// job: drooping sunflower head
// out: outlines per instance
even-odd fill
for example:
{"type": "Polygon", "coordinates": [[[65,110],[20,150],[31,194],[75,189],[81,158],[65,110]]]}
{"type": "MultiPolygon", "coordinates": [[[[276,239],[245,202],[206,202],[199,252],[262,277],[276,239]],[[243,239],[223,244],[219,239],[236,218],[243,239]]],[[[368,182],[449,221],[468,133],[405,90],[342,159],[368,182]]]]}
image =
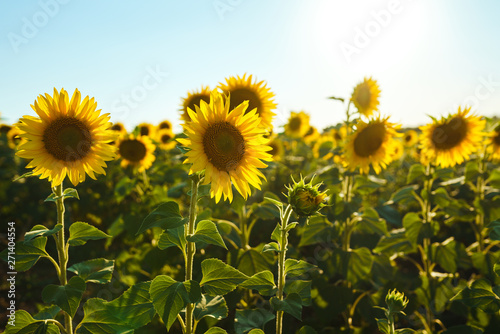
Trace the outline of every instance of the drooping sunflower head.
{"type": "Polygon", "coordinates": [[[267,87],[267,83],[265,81],[255,82],[252,81],[252,75],[247,76],[245,73],[242,77],[238,76],[236,77],[232,76],[226,79],[226,83],[220,83],[219,87],[226,95],[230,96],[230,110],[235,108],[245,101],[248,101],[247,113],[255,109],[261,120],[261,126],[267,129],[272,128],[272,120],[275,115],[272,111],[277,105],[274,101],[274,93],[267,87]]]}
{"type": "Polygon", "coordinates": [[[156,147],[151,140],[149,136],[129,134],[129,135],[124,136],[118,140],[117,144],[119,156],[121,159],[121,166],[124,168],[130,167],[135,171],[140,173],[150,168],[155,160],[154,152],[156,147]]]}
{"type": "Polygon", "coordinates": [[[422,149],[422,154],[425,160],[445,168],[454,166],[463,162],[482,145],[485,134],[483,130],[485,126],[485,121],[478,116],[470,114],[470,107],[462,110],[459,106],[458,112],[440,120],[435,120],[430,124],[420,127],[422,133],[419,147],[422,149]]]}
{"type": "Polygon", "coordinates": [[[355,87],[351,97],[351,101],[353,102],[359,113],[367,117],[371,116],[373,112],[378,110],[380,91],[376,80],[374,80],[371,78],[364,78],[364,81],[360,83],[355,87]]]}
{"type": "Polygon", "coordinates": [[[169,150],[173,149],[176,145],[177,144],[175,140],[174,141],[175,135],[170,129],[163,129],[158,131],[156,135],[156,139],[159,144],[160,147],[165,150],[169,150]]]}
{"type": "Polygon", "coordinates": [[[144,122],[145,123],[141,123],[137,126],[139,130],[139,135],[141,136],[145,136],[154,137],[156,129],[155,128],[152,124],[144,122]]]}
{"type": "Polygon", "coordinates": [[[111,130],[115,131],[116,132],[120,135],[126,134],[127,132],[127,131],[124,125],[120,122],[115,122],[117,123],[113,123],[112,127],[111,125],[111,130]]]}
{"type": "Polygon", "coordinates": [[[26,139],[24,139],[20,136],[23,132],[17,127],[13,126],[7,133],[7,136],[8,144],[11,149],[15,149],[18,146],[26,141],[26,139]]]}
{"type": "Polygon", "coordinates": [[[165,129],[173,131],[171,130],[173,130],[171,121],[165,120],[158,124],[157,129],[158,131],[161,130],[165,129]]]}
{"type": "Polygon", "coordinates": [[[204,184],[211,184],[211,195],[218,203],[222,195],[231,202],[233,197],[232,186],[246,199],[250,193],[250,185],[260,189],[264,175],[257,169],[268,167],[260,160],[271,161],[273,157],[267,152],[272,148],[266,145],[267,141],[263,136],[266,130],[259,126],[260,119],[255,109],[246,113],[249,102],[245,101],[232,110],[230,108],[230,101],[215,89],[211,94],[209,105],[203,101],[196,108],[196,112],[188,109],[189,115],[192,121],[186,123],[184,127],[187,138],[176,140],[190,150],[186,153],[187,159],[183,162],[191,164],[190,174],[205,170],[204,184]]]}
{"type": "Polygon", "coordinates": [[[201,89],[202,90],[189,92],[188,93],[187,97],[182,99],[181,110],[181,120],[187,122],[192,121],[190,117],[187,110],[188,108],[195,112],[196,110],[195,106],[200,106],[201,100],[209,104],[210,98],[210,90],[208,86],[202,86],[201,89]]]}
{"type": "Polygon", "coordinates": [[[403,136],[403,142],[405,147],[413,147],[418,141],[418,133],[414,130],[409,130],[405,132],[403,136]]]}
{"type": "Polygon", "coordinates": [[[392,160],[395,145],[397,145],[394,137],[402,136],[395,131],[401,126],[388,122],[388,118],[383,118],[379,117],[371,119],[367,123],[360,119],[356,125],[356,129],[348,138],[345,146],[344,157],[345,162],[348,168],[352,171],[359,167],[361,173],[370,173],[370,165],[377,174],[391,162],[392,160]]]}
{"type": "Polygon", "coordinates": [[[286,187],[288,191],[286,195],[289,203],[292,207],[293,211],[300,217],[307,217],[318,214],[321,209],[325,206],[324,201],[327,197],[327,193],[319,191],[319,187],[323,184],[319,183],[313,186],[313,179],[307,184],[301,175],[300,181],[296,182],[292,177],[292,184],[286,187]]]}
{"type": "Polygon", "coordinates": [[[309,122],[310,118],[309,115],[302,111],[298,112],[292,112],[287,124],[285,126],[285,134],[290,137],[297,138],[303,138],[309,130],[310,126],[309,122]]]}
{"type": "Polygon", "coordinates": [[[26,168],[33,168],[33,174],[49,180],[53,187],[60,185],[67,175],[73,185],[84,182],[86,173],[95,180],[95,174],[105,174],[103,167],[106,167],[105,161],[113,160],[115,149],[110,143],[115,139],[115,135],[110,129],[109,114],[100,115],[100,110],[96,110],[97,104],[93,98],[85,97],[82,102],[80,93],[77,88],[70,100],[67,92],[63,89],[59,92],[55,87],[53,97],[48,94],[40,95],[31,107],[38,114],[39,118],[31,116],[23,116],[16,125],[22,132],[20,138],[27,140],[18,147],[17,155],[27,159],[32,159],[26,168]]]}

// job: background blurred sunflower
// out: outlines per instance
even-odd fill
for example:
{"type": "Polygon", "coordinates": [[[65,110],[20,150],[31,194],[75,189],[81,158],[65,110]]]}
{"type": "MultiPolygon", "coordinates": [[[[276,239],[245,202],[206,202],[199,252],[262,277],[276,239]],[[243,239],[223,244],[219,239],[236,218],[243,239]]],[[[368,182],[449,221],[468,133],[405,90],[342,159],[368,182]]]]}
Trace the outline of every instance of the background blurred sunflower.
{"type": "Polygon", "coordinates": [[[459,107],[458,112],[440,120],[433,119],[433,122],[420,128],[422,132],[420,143],[420,147],[422,150],[422,155],[426,157],[428,161],[445,168],[454,166],[456,164],[460,164],[479,148],[482,144],[485,133],[482,132],[485,126],[485,121],[478,116],[473,115],[469,115],[470,107],[463,110],[459,107]]]}
{"type": "Polygon", "coordinates": [[[172,123],[166,119],[158,124],[157,129],[158,131],[163,129],[172,130],[172,123]]]}
{"type": "Polygon", "coordinates": [[[490,134],[490,142],[488,147],[488,151],[491,155],[491,159],[496,160],[500,160],[500,125],[498,125],[490,134]]]}
{"type": "Polygon", "coordinates": [[[13,127],[7,124],[0,124],[0,135],[3,134],[5,134],[6,135],[12,128],[13,127]]]}
{"type": "Polygon", "coordinates": [[[208,86],[202,86],[201,89],[202,90],[190,92],[189,91],[187,97],[182,100],[181,112],[182,112],[181,116],[181,120],[186,122],[191,121],[191,119],[187,111],[188,108],[195,112],[195,106],[200,106],[200,101],[204,101],[209,104],[210,98],[210,90],[208,86]]]}
{"type": "Polygon", "coordinates": [[[8,144],[11,149],[15,149],[17,146],[26,141],[26,139],[24,139],[20,136],[23,132],[17,127],[13,127],[7,132],[7,136],[8,144]]]}
{"type": "Polygon", "coordinates": [[[154,136],[156,129],[152,124],[144,122],[145,123],[141,123],[137,126],[139,129],[139,133],[141,136],[145,136],[154,137],[154,136]]]}
{"type": "Polygon", "coordinates": [[[272,136],[274,137],[271,137],[269,142],[270,143],[266,144],[272,148],[268,153],[272,155],[272,159],[275,161],[280,161],[282,158],[284,154],[284,147],[282,141],[276,136],[272,136]]]}
{"type": "Polygon", "coordinates": [[[80,182],[84,182],[86,173],[95,180],[95,174],[105,174],[103,167],[106,167],[105,161],[113,160],[115,148],[107,143],[115,139],[115,135],[109,129],[112,124],[109,120],[109,114],[100,115],[100,110],[96,110],[97,104],[94,99],[87,96],[82,102],[80,93],[77,88],[69,101],[68,92],[63,89],[59,92],[54,88],[53,96],[46,94],[44,96],[40,95],[31,107],[40,117],[24,116],[16,125],[21,131],[21,137],[27,141],[21,144],[16,154],[21,157],[28,159],[32,159],[26,168],[33,168],[33,174],[49,180],[53,187],[60,185],[67,175],[71,182],[75,186],[80,182]]]}
{"type": "Polygon", "coordinates": [[[415,145],[418,141],[418,133],[414,130],[409,130],[405,132],[403,136],[403,140],[404,146],[409,147],[411,147],[415,145]]]}
{"type": "Polygon", "coordinates": [[[110,129],[117,132],[120,135],[126,134],[127,132],[127,131],[124,125],[120,122],[116,122],[115,124],[114,122],[110,129]]]}
{"type": "Polygon", "coordinates": [[[174,141],[175,135],[171,129],[163,129],[158,131],[156,135],[156,139],[159,144],[160,148],[164,149],[165,150],[169,150],[173,149],[176,145],[177,144],[175,140],[174,141]]]}
{"type": "Polygon", "coordinates": [[[359,113],[367,117],[372,116],[373,112],[378,110],[380,90],[378,86],[376,81],[371,78],[364,78],[364,81],[359,84],[355,87],[351,97],[351,101],[353,102],[357,109],[359,113]]]}
{"type": "Polygon", "coordinates": [[[269,141],[263,137],[265,130],[259,126],[260,120],[255,110],[246,113],[248,102],[244,102],[230,111],[230,103],[224,95],[214,90],[211,94],[210,103],[201,102],[201,107],[196,106],[196,112],[188,109],[191,120],[184,125],[188,138],[177,140],[183,145],[191,149],[186,153],[187,159],[183,162],[192,164],[190,174],[205,170],[204,184],[211,184],[211,196],[218,203],[222,195],[231,202],[233,197],[231,184],[235,186],[236,190],[246,199],[250,193],[250,188],[249,184],[259,189],[262,183],[260,179],[266,177],[257,169],[268,167],[261,160],[269,161],[273,158],[265,151],[270,151],[271,147],[263,145],[269,141]]]}
{"type": "Polygon", "coordinates": [[[401,135],[395,130],[401,126],[388,122],[388,117],[382,119],[379,117],[372,119],[367,123],[359,119],[356,125],[356,131],[349,136],[346,143],[344,158],[348,168],[352,171],[359,167],[361,173],[369,173],[371,165],[377,174],[391,162],[393,153],[397,144],[393,137],[401,135]]]}
{"type": "Polygon", "coordinates": [[[277,105],[273,99],[275,95],[270,89],[264,81],[256,82],[252,82],[252,75],[247,76],[244,73],[243,77],[236,77],[232,76],[226,79],[226,83],[220,83],[219,87],[225,94],[230,96],[230,111],[245,101],[250,101],[246,112],[249,112],[256,108],[257,112],[261,119],[261,125],[267,129],[272,128],[272,120],[275,115],[271,110],[275,109],[277,105]]]}
{"type": "Polygon", "coordinates": [[[302,111],[297,113],[292,111],[287,124],[284,126],[285,130],[285,134],[290,137],[297,138],[303,138],[309,130],[310,126],[309,122],[310,118],[309,115],[302,111]]]}
{"type": "Polygon", "coordinates": [[[333,150],[336,146],[336,141],[332,135],[328,134],[324,134],[319,137],[315,143],[313,147],[313,156],[318,159],[319,158],[323,158],[321,159],[326,160],[334,156],[333,151],[333,150]]]}
{"type": "Polygon", "coordinates": [[[121,166],[125,168],[130,166],[136,171],[140,173],[150,168],[155,160],[156,159],[154,152],[156,147],[151,140],[149,136],[146,136],[129,134],[129,135],[124,136],[117,142],[118,152],[121,159],[121,166]]]}
{"type": "Polygon", "coordinates": [[[308,145],[316,141],[320,136],[320,134],[316,128],[312,126],[311,125],[309,129],[307,132],[304,137],[304,140],[308,145]]]}

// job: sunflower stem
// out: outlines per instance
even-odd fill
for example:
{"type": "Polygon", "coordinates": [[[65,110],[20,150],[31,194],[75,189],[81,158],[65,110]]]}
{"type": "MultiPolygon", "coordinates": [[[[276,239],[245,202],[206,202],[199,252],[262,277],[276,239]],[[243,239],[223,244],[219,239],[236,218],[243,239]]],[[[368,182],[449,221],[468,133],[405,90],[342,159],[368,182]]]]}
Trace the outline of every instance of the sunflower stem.
{"type": "MultiPolygon", "coordinates": [[[[288,223],[292,210],[290,203],[281,217],[280,236],[279,244],[280,248],[278,266],[278,288],[277,297],[279,300],[283,300],[283,293],[286,279],[285,266],[286,253],[288,242],[288,234],[287,227],[288,223]]],[[[282,334],[283,319],[284,311],[277,311],[276,322],[276,334],[282,334]]]]}
{"type": "MultiPolygon", "coordinates": [[[[479,167],[479,174],[476,185],[476,200],[478,206],[484,201],[485,185],[483,174],[485,170],[485,156],[484,154],[480,160],[479,167]]],[[[483,236],[484,222],[484,215],[483,211],[476,208],[476,236],[478,243],[478,248],[479,252],[483,252],[484,248],[484,240],[483,236]]]]}
{"type": "MultiPolygon", "coordinates": [[[[432,301],[434,300],[434,292],[432,274],[433,267],[432,260],[432,248],[431,241],[430,237],[423,237],[423,249],[421,253],[422,259],[424,266],[425,273],[428,281],[429,291],[429,300],[432,301]]],[[[431,165],[427,163],[426,170],[426,180],[424,183],[424,187],[427,193],[427,195],[424,201],[424,205],[422,214],[425,224],[432,224],[432,204],[430,200],[434,179],[432,178],[432,174],[431,165]]],[[[434,322],[433,313],[430,307],[426,304],[426,319],[428,326],[432,332],[434,328],[433,324],[434,322]]]]}
{"type": "MultiPolygon", "coordinates": [[[[56,197],[57,219],[57,223],[62,225],[61,230],[57,233],[56,244],[58,253],[59,267],[59,280],[61,285],[63,286],[67,284],[67,265],[69,256],[68,252],[68,248],[66,245],[64,231],[65,233],[64,218],[65,208],[64,204],[63,189],[62,182],[61,184],[53,188],[53,192],[56,197]]],[[[67,334],[73,333],[72,324],[72,319],[69,314],[65,313],[65,328],[67,334]]]]}

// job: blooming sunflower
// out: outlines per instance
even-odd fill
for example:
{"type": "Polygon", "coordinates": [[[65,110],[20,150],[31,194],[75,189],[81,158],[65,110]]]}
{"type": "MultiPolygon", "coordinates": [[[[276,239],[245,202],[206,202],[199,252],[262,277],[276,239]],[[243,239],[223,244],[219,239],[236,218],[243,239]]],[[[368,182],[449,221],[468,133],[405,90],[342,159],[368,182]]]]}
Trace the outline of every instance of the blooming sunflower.
{"type": "Polygon", "coordinates": [[[403,143],[399,140],[394,140],[394,145],[392,155],[392,159],[393,161],[398,160],[400,160],[404,153],[404,147],[403,143]]]}
{"type": "Polygon", "coordinates": [[[310,126],[309,130],[308,131],[305,135],[304,137],[304,141],[308,144],[310,144],[314,142],[320,137],[320,133],[318,131],[314,126],[310,126]]]}
{"type": "Polygon", "coordinates": [[[63,88],[59,93],[55,87],[53,97],[48,94],[40,95],[31,107],[38,114],[39,118],[28,116],[22,117],[16,125],[22,132],[21,138],[28,140],[19,146],[16,154],[23,158],[32,159],[26,168],[33,168],[33,174],[49,180],[53,187],[60,185],[67,175],[73,185],[84,182],[86,173],[95,180],[95,173],[104,174],[105,161],[113,160],[115,148],[108,143],[116,138],[110,129],[111,125],[109,114],[100,115],[100,110],[96,110],[97,104],[93,98],[85,97],[82,102],[80,93],[77,88],[70,99],[67,92],[63,88]]]}
{"type": "Polygon", "coordinates": [[[255,108],[257,109],[257,113],[260,117],[262,126],[267,129],[272,128],[272,120],[275,115],[272,111],[277,105],[273,99],[275,95],[270,89],[264,81],[256,82],[252,82],[252,75],[247,76],[244,73],[243,77],[238,76],[236,77],[232,76],[226,79],[226,84],[220,83],[219,87],[225,94],[230,96],[230,110],[235,108],[245,101],[249,101],[247,113],[251,112],[255,108]]]}
{"type": "Polygon", "coordinates": [[[233,197],[231,184],[235,186],[236,190],[246,199],[250,193],[250,185],[260,189],[261,182],[260,178],[265,179],[265,176],[257,169],[268,167],[260,160],[271,161],[273,157],[265,151],[270,151],[271,147],[264,145],[268,140],[263,137],[265,130],[259,126],[260,122],[256,109],[246,113],[249,103],[246,101],[230,111],[230,101],[215,89],[211,94],[209,105],[204,101],[200,103],[200,107],[196,106],[196,113],[189,109],[187,110],[192,121],[184,125],[188,138],[178,139],[181,144],[190,149],[186,154],[187,158],[184,163],[191,163],[190,174],[205,170],[204,184],[211,184],[211,195],[218,203],[222,195],[231,202],[233,197]]]}
{"type": "Polygon", "coordinates": [[[364,78],[364,81],[360,83],[355,87],[351,97],[351,101],[353,102],[357,109],[359,113],[367,117],[372,116],[373,112],[378,110],[380,90],[377,84],[376,80],[369,78],[364,78]]]}
{"type": "Polygon", "coordinates": [[[309,115],[302,111],[297,113],[296,112],[292,112],[287,124],[285,126],[285,134],[291,137],[296,138],[303,138],[309,130],[310,126],[309,121],[310,118],[309,115]]]}
{"type": "Polygon", "coordinates": [[[420,127],[422,134],[421,133],[420,147],[422,150],[422,155],[428,159],[425,159],[445,168],[460,164],[479,148],[483,142],[485,121],[478,116],[470,114],[470,107],[462,110],[460,106],[458,112],[440,120],[435,120],[430,124],[420,127]]]}
{"type": "Polygon", "coordinates": [[[344,154],[344,160],[350,170],[353,171],[359,166],[361,173],[368,173],[371,165],[377,174],[392,161],[393,154],[396,143],[394,137],[401,136],[396,130],[401,126],[388,122],[388,117],[383,119],[379,117],[371,119],[367,123],[362,120],[358,120],[355,131],[347,138],[344,154]]]}
{"type": "Polygon", "coordinates": [[[272,149],[268,152],[268,153],[272,155],[273,162],[274,161],[280,161],[282,157],[284,154],[284,148],[283,144],[281,140],[275,136],[273,136],[270,140],[268,144],[272,149]]]}
{"type": "Polygon", "coordinates": [[[210,98],[210,90],[208,86],[202,86],[200,91],[188,92],[188,96],[182,100],[182,106],[181,113],[182,111],[181,119],[188,123],[191,119],[187,111],[188,108],[195,112],[195,106],[200,106],[200,101],[204,101],[209,104],[210,98]]]}
{"type": "Polygon", "coordinates": [[[149,136],[141,135],[136,136],[132,134],[124,136],[117,142],[118,152],[121,159],[121,165],[124,169],[129,166],[139,173],[144,171],[150,168],[155,160],[154,152],[156,147],[152,142],[149,136]]]}
{"type": "Polygon", "coordinates": [[[155,133],[155,128],[152,124],[148,123],[142,123],[138,125],[139,130],[139,134],[142,136],[146,136],[153,137],[155,133]]]}
{"type": "Polygon", "coordinates": [[[111,127],[111,130],[115,131],[120,135],[126,134],[127,132],[126,128],[125,127],[122,123],[118,122],[114,123],[113,124],[111,127]]]}
{"type": "Polygon", "coordinates": [[[23,132],[17,127],[12,127],[7,133],[8,144],[11,149],[14,149],[23,142],[27,141],[20,136],[23,132]]]}
{"type": "Polygon", "coordinates": [[[491,155],[491,159],[496,160],[500,160],[500,126],[499,124],[490,134],[490,142],[488,148],[488,150],[491,155]]]}
{"type": "Polygon", "coordinates": [[[313,155],[316,159],[320,158],[324,160],[327,160],[333,156],[333,150],[336,146],[336,141],[333,136],[332,136],[328,134],[323,134],[325,135],[320,136],[313,146],[313,155]]]}
{"type": "Polygon", "coordinates": [[[160,122],[157,127],[159,131],[160,130],[166,129],[168,130],[172,130],[172,123],[170,121],[166,120],[165,120],[161,122],[160,122]]]}
{"type": "Polygon", "coordinates": [[[162,129],[157,132],[156,136],[156,140],[158,141],[160,147],[165,150],[169,150],[173,149],[176,145],[176,141],[174,139],[175,135],[172,131],[171,129],[162,129]]]}
{"type": "Polygon", "coordinates": [[[416,131],[414,130],[409,130],[404,133],[403,140],[404,146],[409,147],[411,147],[415,145],[418,141],[418,135],[416,131]]]}

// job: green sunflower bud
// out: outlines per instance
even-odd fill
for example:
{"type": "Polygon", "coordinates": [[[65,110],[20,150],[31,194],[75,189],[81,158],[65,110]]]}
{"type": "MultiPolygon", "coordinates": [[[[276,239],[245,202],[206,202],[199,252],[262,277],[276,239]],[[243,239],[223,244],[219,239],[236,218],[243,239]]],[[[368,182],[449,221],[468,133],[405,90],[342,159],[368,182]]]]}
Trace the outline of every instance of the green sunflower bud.
{"type": "Polygon", "coordinates": [[[388,312],[391,314],[396,314],[402,312],[406,307],[409,301],[407,297],[405,297],[403,293],[399,292],[395,289],[393,291],[389,291],[387,295],[386,296],[385,300],[388,307],[388,312]]]}
{"type": "Polygon", "coordinates": [[[324,202],[327,197],[326,192],[321,192],[318,190],[322,183],[314,185],[312,184],[313,180],[306,184],[304,180],[301,176],[301,180],[297,182],[292,178],[293,183],[287,187],[288,192],[287,196],[289,204],[291,205],[294,212],[300,217],[307,217],[318,214],[320,209],[325,206],[324,202]]]}

